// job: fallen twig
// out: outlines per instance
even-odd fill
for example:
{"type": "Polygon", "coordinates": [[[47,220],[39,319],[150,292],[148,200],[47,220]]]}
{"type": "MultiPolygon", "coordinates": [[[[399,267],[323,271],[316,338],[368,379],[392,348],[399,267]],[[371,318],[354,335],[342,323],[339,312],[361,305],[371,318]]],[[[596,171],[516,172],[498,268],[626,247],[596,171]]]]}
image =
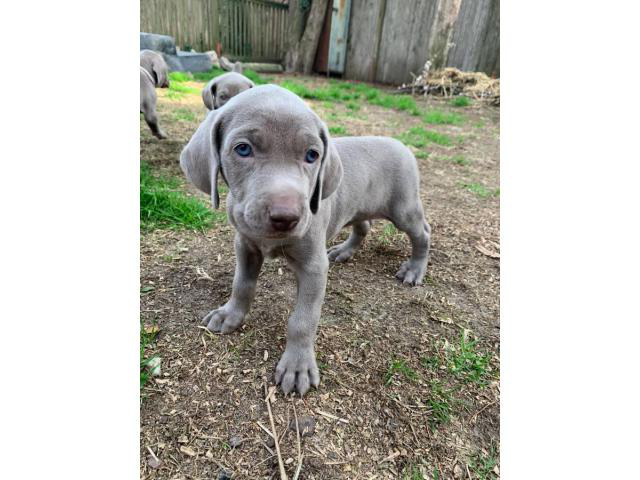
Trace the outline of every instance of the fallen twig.
{"type": "Polygon", "coordinates": [[[321,415],[328,418],[347,424],[349,423],[349,421],[345,419],[336,416],[318,409],[316,412],[321,415]]]}
{"type": "Polygon", "coordinates": [[[294,413],[296,428],[297,447],[298,453],[298,464],[294,475],[293,480],[297,480],[301,470],[302,466],[303,456],[301,450],[301,444],[299,426],[297,414],[295,406],[295,402],[293,399],[292,402],[294,413]]]}
{"type": "MultiPolygon", "coordinates": [[[[267,406],[272,433],[272,437],[274,440],[275,445],[276,453],[278,460],[280,475],[280,480],[288,480],[288,479],[280,451],[278,439],[273,416],[271,409],[270,402],[270,398],[274,391],[275,391],[275,387],[271,387],[268,392],[265,399],[267,406]]],[[[265,389],[266,391],[266,384],[265,389]]]]}

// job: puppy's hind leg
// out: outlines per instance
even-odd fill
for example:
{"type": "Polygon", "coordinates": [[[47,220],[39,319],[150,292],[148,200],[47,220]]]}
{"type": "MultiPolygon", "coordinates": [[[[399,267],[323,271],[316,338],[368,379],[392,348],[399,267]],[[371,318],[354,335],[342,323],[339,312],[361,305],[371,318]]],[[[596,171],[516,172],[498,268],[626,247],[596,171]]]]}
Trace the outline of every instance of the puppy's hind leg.
{"type": "Polygon", "coordinates": [[[395,276],[405,284],[412,285],[417,285],[421,284],[427,268],[431,238],[431,226],[426,222],[422,208],[419,203],[417,207],[408,212],[404,212],[391,219],[398,229],[405,232],[409,236],[412,246],[412,253],[410,259],[403,263],[395,276]]]}
{"type": "Polygon", "coordinates": [[[329,249],[327,253],[328,253],[329,260],[336,262],[344,262],[350,259],[361,244],[371,228],[371,221],[363,221],[354,224],[353,227],[352,232],[346,241],[329,249]]]}
{"type": "Polygon", "coordinates": [[[159,128],[155,109],[155,105],[145,105],[142,112],[144,116],[145,120],[147,124],[151,130],[153,135],[160,139],[164,139],[167,138],[166,134],[159,128]]]}

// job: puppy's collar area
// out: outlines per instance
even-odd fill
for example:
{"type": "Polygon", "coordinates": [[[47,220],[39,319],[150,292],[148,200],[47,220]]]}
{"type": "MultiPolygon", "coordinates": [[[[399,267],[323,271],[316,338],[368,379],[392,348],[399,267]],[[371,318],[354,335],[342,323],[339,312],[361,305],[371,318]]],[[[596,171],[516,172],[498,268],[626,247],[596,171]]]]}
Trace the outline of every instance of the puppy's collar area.
{"type": "Polygon", "coordinates": [[[153,85],[155,85],[155,81],[152,76],[144,67],[140,66],[141,71],[143,71],[147,76],[153,85]]]}

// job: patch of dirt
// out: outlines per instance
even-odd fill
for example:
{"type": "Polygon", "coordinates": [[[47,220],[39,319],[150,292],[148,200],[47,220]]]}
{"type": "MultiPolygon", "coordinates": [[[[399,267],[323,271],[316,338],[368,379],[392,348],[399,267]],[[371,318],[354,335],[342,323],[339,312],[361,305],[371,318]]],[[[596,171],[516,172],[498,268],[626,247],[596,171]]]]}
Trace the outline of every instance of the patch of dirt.
{"type": "MultiPolygon", "coordinates": [[[[331,265],[316,347],[322,378],[319,389],[310,391],[304,398],[285,398],[278,390],[272,408],[281,451],[289,478],[294,474],[298,460],[295,428],[288,428],[294,417],[293,404],[299,417],[315,421],[313,433],[302,437],[303,464],[300,479],[400,478],[414,468],[428,478],[437,470],[441,478],[456,478],[465,471],[471,456],[499,449],[499,260],[483,253],[477,245],[499,244],[499,196],[480,197],[460,185],[478,182],[493,190],[499,187],[499,110],[480,104],[456,110],[442,99],[417,99],[421,107],[459,112],[467,118],[462,126],[423,125],[419,117],[365,104],[350,117],[344,105],[308,102],[325,121],[332,112],[350,135],[398,135],[416,124],[460,139],[451,147],[428,145],[428,158],[418,159],[421,177],[421,194],[434,239],[426,284],[411,289],[398,284],[393,274],[410,253],[409,241],[401,234],[385,234],[383,221],[377,221],[363,246],[351,262],[331,265]],[[445,358],[447,345],[457,345],[464,329],[478,340],[478,350],[489,352],[492,377],[485,386],[457,381],[444,365],[428,368],[425,358],[445,358]],[[434,426],[434,381],[451,391],[451,421],[434,426]],[[418,375],[413,379],[395,373],[387,385],[389,366],[394,359],[403,359],[418,375]],[[471,162],[465,167],[449,160],[454,155],[462,155],[471,162]]],[[[280,478],[273,442],[261,426],[271,429],[265,402],[265,386],[273,386],[273,372],[285,345],[286,321],[294,306],[295,282],[282,259],[266,261],[260,276],[255,302],[242,330],[228,336],[212,335],[199,327],[202,316],[228,299],[234,273],[233,228],[224,223],[206,232],[154,231],[141,237],[141,319],[148,325],[156,323],[161,331],[147,354],[161,356],[162,376],[151,379],[141,393],[141,478],[219,478],[223,470],[235,478],[280,478]]],[[[158,170],[181,177],[177,156],[206,114],[200,98],[194,95],[177,101],[160,94],[158,110],[161,125],[170,138],[162,141],[153,138],[141,119],[141,158],[158,170]],[[187,109],[195,115],[194,121],[177,120],[176,110],[187,109]]],[[[188,185],[188,192],[207,198],[188,185]]],[[[276,84],[287,76],[273,76],[276,84]]],[[[345,230],[336,243],[349,235],[345,230]]]]}

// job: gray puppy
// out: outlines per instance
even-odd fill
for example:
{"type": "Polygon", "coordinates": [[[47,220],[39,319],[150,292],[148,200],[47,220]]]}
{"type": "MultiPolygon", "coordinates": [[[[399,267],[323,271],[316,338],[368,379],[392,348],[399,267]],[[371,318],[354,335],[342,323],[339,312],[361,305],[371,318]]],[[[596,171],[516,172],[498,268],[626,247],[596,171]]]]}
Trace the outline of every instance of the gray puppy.
{"type": "Polygon", "coordinates": [[[214,110],[220,108],[236,95],[255,86],[253,82],[242,74],[234,72],[230,72],[221,75],[213,79],[206,85],[202,91],[202,95],[203,101],[208,110],[214,110]]]}
{"type": "Polygon", "coordinates": [[[313,385],[318,386],[320,378],[315,358],[314,343],[326,286],[329,261],[345,261],[352,257],[370,229],[370,219],[387,218],[410,237],[412,245],[412,256],[400,268],[396,276],[407,285],[420,284],[426,272],[430,242],[430,228],[425,219],[419,195],[419,175],[414,155],[400,141],[383,137],[348,137],[332,139],[325,124],[298,96],[278,86],[268,85],[253,88],[231,99],[223,108],[211,112],[181,153],[180,164],[187,177],[201,190],[211,195],[213,206],[218,207],[217,181],[219,173],[228,185],[227,210],[229,221],[236,229],[235,241],[236,267],[231,297],[225,305],[208,313],[202,320],[210,331],[229,333],[241,326],[253,300],[258,276],[264,257],[283,256],[294,273],[298,284],[296,306],[288,321],[286,348],[276,368],[275,379],[285,393],[296,390],[302,395],[313,385]],[[353,226],[350,238],[327,252],[325,244],[345,226],[353,226]]]}
{"type": "Polygon", "coordinates": [[[149,50],[142,50],[140,53],[140,111],[143,115],[154,136],[161,139],[166,138],[165,133],[159,128],[156,113],[157,96],[155,90],[156,87],[161,88],[169,88],[169,79],[168,75],[169,69],[164,59],[159,53],[149,50]]]}

